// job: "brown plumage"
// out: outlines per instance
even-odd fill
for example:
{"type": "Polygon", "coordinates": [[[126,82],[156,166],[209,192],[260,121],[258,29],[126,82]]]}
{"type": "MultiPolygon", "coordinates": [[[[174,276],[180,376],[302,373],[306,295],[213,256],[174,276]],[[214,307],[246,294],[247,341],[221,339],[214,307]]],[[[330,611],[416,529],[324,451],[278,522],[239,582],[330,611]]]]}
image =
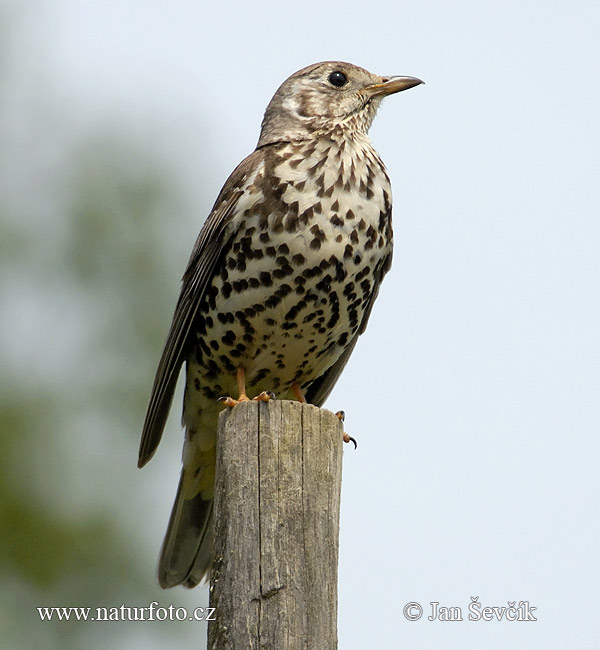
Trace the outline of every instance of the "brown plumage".
{"type": "Polygon", "coordinates": [[[186,375],[183,421],[186,430],[181,479],[159,562],[159,582],[164,588],[180,584],[193,587],[210,571],[212,544],[212,514],[217,416],[223,405],[217,398],[236,394],[236,370],[242,367],[250,395],[273,390],[281,400],[295,397],[293,386],[302,390],[308,402],[321,406],[331,391],[366,325],[380,284],[392,261],[391,189],[385,168],[366,135],[382,98],[423,82],[411,77],[381,77],[344,62],[322,62],[300,70],[282,84],[267,107],[257,148],[236,168],[223,187],[199,235],[184,275],[182,289],[153,385],[140,446],[139,467],[149,461],[160,441],[180,369],[185,361],[186,375]]]}

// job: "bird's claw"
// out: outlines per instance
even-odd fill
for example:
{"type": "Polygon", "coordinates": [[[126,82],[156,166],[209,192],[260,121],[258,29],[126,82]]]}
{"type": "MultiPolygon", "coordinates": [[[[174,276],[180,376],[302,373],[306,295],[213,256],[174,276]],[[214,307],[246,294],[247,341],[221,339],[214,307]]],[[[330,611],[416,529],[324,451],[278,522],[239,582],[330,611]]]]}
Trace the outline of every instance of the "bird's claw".
{"type": "Polygon", "coordinates": [[[218,402],[223,402],[225,406],[232,408],[240,403],[250,401],[247,395],[243,393],[236,399],[229,396],[223,396],[217,399],[218,402]]]}
{"type": "Polygon", "coordinates": [[[276,394],[270,391],[262,391],[261,393],[253,398],[253,401],[264,402],[268,402],[276,399],[276,394]]]}
{"type": "MultiPolygon", "coordinates": [[[[343,434],[343,441],[346,443],[352,442],[354,445],[355,450],[357,447],[357,443],[355,439],[345,432],[343,434]]],[[[339,411],[334,414],[340,419],[340,421],[344,422],[345,418],[345,412],[342,410],[339,411]]]]}
{"type": "Polygon", "coordinates": [[[346,443],[352,442],[354,445],[355,450],[357,447],[357,443],[355,439],[345,432],[343,434],[343,441],[346,443]]]}

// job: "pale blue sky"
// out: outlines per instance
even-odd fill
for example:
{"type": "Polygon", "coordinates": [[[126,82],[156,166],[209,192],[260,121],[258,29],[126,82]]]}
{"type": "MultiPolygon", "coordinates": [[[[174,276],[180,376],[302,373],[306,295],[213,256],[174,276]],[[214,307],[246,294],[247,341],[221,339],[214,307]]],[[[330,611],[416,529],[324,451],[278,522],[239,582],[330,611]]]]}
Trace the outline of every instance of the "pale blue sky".
{"type": "MultiPolygon", "coordinates": [[[[182,223],[173,213],[173,240],[165,243],[181,271],[201,224],[228,173],[256,144],[262,112],[280,82],[297,69],[321,59],[345,59],[381,74],[407,74],[425,79],[426,85],[385,100],[371,134],[392,178],[396,244],[393,270],[386,279],[368,329],[327,405],[347,411],[346,429],[360,441],[357,452],[345,448],[341,530],[339,639],[343,649],[386,648],[473,650],[596,648],[600,637],[599,506],[600,367],[599,363],[600,179],[599,4],[590,1],[420,2],[212,3],[120,0],[115,2],[24,2],[9,45],[18,55],[11,67],[13,130],[19,134],[21,109],[41,101],[60,118],[57,144],[96,124],[117,123],[143,140],[151,133],[181,177],[187,201],[196,205],[197,221],[182,223]],[[537,608],[538,622],[407,622],[401,613],[405,602],[466,607],[476,594],[486,606],[526,600],[537,608]]],[[[164,450],[136,479],[158,496],[160,513],[149,500],[143,517],[149,544],[158,549],[178,479],[180,436],[176,403],[164,450]]],[[[207,599],[206,593],[191,592],[189,602],[207,599]]],[[[134,648],[139,641],[129,636],[121,647],[134,648]]],[[[176,301],[178,272],[174,271],[172,303],[176,301]]]]}

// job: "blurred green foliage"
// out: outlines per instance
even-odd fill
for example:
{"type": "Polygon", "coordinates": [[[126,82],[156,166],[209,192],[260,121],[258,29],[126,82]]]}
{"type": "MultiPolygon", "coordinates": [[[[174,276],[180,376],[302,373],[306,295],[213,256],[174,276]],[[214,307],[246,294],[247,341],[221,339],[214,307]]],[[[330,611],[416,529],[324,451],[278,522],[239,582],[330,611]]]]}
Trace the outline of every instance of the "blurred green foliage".
{"type": "MultiPolygon", "coordinates": [[[[170,223],[184,215],[173,175],[152,146],[131,140],[112,129],[102,129],[62,146],[59,135],[17,145],[5,116],[0,136],[0,175],[7,181],[0,190],[0,553],[0,648],[137,648],[190,646],[186,639],[195,638],[194,647],[202,647],[206,628],[200,623],[40,622],[37,606],[147,606],[150,602],[206,604],[206,591],[198,590],[191,596],[180,591],[162,592],[156,583],[154,569],[159,546],[144,539],[153,495],[142,493],[141,475],[136,468],[136,449],[151,380],[176,295],[177,281],[165,253],[170,223]],[[39,159],[39,152],[54,150],[54,164],[39,159]]],[[[160,526],[165,526],[167,513],[160,512],[160,526]]],[[[177,475],[169,476],[174,493],[177,475]]]]}

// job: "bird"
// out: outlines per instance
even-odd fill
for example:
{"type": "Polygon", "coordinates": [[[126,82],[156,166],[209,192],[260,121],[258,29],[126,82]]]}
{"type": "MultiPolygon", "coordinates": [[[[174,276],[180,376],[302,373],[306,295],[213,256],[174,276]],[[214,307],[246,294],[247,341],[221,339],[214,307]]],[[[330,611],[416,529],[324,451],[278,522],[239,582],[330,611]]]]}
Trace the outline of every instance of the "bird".
{"type": "Polygon", "coordinates": [[[162,436],[181,368],[186,366],[182,424],[185,430],[180,481],[159,559],[158,580],[163,589],[179,585],[193,587],[211,576],[216,436],[219,412],[250,399],[295,399],[321,407],[337,381],[369,319],[381,282],[391,265],[393,241],[391,185],[386,169],[367,134],[383,97],[418,86],[423,80],[408,76],[380,76],[345,61],[323,61],[298,70],[282,83],[266,108],[256,149],[236,167],[225,183],[201,229],[184,272],[179,298],[153,383],[139,449],[138,467],[143,467],[154,454],[162,436]]]}

